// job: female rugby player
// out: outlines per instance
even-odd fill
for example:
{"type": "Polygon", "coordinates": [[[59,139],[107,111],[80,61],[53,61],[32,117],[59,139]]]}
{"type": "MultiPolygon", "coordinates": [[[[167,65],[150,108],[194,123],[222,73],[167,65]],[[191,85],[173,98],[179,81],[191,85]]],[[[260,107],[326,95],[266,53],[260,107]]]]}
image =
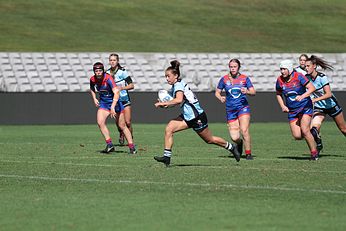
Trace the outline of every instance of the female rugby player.
{"type": "Polygon", "coordinates": [[[325,70],[333,70],[333,67],[324,60],[316,56],[312,55],[306,62],[307,76],[312,82],[316,89],[311,95],[312,101],[314,105],[314,111],[313,118],[311,124],[311,132],[314,137],[317,144],[317,148],[321,151],[323,147],[322,142],[320,135],[319,135],[322,123],[325,119],[326,115],[329,115],[335,122],[337,126],[344,136],[346,136],[346,125],[343,113],[343,111],[336,98],[333,94],[330,87],[328,77],[323,73],[317,71],[316,69],[318,66],[325,70]]]}
{"type": "MultiPolygon", "coordinates": [[[[126,69],[119,64],[119,55],[114,53],[113,53],[109,55],[109,61],[110,67],[107,71],[107,73],[111,75],[113,78],[120,92],[120,100],[124,107],[124,112],[125,122],[127,127],[130,131],[133,137],[132,118],[131,116],[132,114],[131,100],[129,94],[128,90],[130,90],[134,89],[134,84],[126,69]]],[[[118,123],[116,123],[119,133],[119,143],[120,145],[124,145],[125,141],[125,137],[118,123]]]]}
{"type": "Polygon", "coordinates": [[[185,82],[180,77],[180,68],[179,70],[180,63],[176,60],[173,61],[171,61],[171,65],[166,69],[165,74],[166,79],[169,85],[172,85],[170,93],[173,97],[172,100],[165,102],[159,102],[155,103],[155,107],[166,107],[178,105],[180,104],[181,112],[182,114],[176,118],[171,120],[167,125],[165,131],[164,143],[165,143],[163,156],[155,156],[154,159],[159,162],[163,163],[169,167],[172,153],[173,139],[173,134],[177,132],[191,128],[208,144],[214,144],[224,148],[233,153],[237,163],[240,159],[240,154],[238,150],[237,144],[232,144],[217,136],[213,136],[208,126],[207,115],[201,107],[197,98],[185,82]]]}
{"type": "Polygon", "coordinates": [[[310,160],[318,160],[318,152],[314,138],[310,131],[310,127],[311,119],[313,111],[313,106],[312,102],[310,98],[310,94],[315,91],[314,85],[302,74],[294,71],[292,62],[289,60],[284,60],[280,63],[280,67],[281,75],[277,78],[276,85],[276,94],[277,100],[281,108],[282,112],[288,113],[288,118],[292,135],[296,140],[300,140],[304,138],[306,141],[310,150],[311,155],[310,160]]]}
{"type": "Polygon", "coordinates": [[[219,80],[215,93],[216,98],[222,103],[226,103],[226,115],[229,132],[231,139],[238,144],[240,154],[242,154],[243,139],[244,140],[245,152],[247,161],[253,159],[251,152],[251,141],[249,129],[250,125],[250,109],[249,104],[247,100],[246,95],[254,96],[256,92],[250,80],[246,75],[239,73],[239,70],[241,65],[239,59],[231,59],[229,62],[229,66],[230,72],[219,80]],[[226,96],[222,96],[221,94],[224,89],[226,96]]]}
{"type": "Polygon", "coordinates": [[[94,75],[90,79],[90,92],[93,101],[95,105],[98,109],[97,114],[97,123],[102,134],[107,144],[104,153],[108,153],[115,150],[111,139],[109,131],[106,125],[106,120],[109,115],[117,120],[118,123],[128,142],[129,149],[131,154],[135,154],[136,152],[135,146],[133,142],[130,130],[126,126],[123,112],[124,108],[122,104],[119,100],[119,91],[113,79],[109,74],[105,73],[104,66],[102,63],[98,62],[93,65],[94,75]],[[96,94],[96,89],[99,94],[99,99],[97,99],[96,94]]]}

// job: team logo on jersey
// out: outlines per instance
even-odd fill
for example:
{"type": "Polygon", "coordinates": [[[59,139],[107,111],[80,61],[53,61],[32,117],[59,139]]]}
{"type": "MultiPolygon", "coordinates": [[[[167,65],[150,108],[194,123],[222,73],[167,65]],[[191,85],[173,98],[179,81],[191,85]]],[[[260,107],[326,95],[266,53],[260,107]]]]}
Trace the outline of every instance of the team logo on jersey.
{"type": "Polygon", "coordinates": [[[226,85],[229,86],[231,85],[231,83],[228,79],[228,81],[226,81],[226,85]]]}
{"type": "Polygon", "coordinates": [[[298,94],[296,91],[289,91],[287,94],[288,99],[291,101],[295,101],[298,94]]]}
{"type": "Polygon", "coordinates": [[[239,98],[241,95],[241,88],[237,87],[235,87],[231,89],[230,88],[229,92],[233,98],[239,98]]]}

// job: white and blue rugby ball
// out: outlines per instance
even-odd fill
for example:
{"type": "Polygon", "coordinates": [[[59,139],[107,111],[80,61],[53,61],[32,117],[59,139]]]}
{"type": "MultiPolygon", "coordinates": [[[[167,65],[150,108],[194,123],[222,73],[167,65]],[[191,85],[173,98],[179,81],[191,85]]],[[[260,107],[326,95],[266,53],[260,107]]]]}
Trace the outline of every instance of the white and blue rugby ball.
{"type": "Polygon", "coordinates": [[[172,100],[173,98],[168,92],[167,90],[159,90],[158,95],[159,101],[162,102],[166,102],[172,100]]]}

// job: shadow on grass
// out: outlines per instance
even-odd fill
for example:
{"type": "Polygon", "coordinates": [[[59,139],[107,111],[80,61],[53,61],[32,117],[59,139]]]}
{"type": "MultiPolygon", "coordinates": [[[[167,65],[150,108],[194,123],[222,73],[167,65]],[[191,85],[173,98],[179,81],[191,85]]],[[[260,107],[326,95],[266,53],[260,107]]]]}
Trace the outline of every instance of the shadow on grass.
{"type": "MultiPolygon", "coordinates": [[[[306,155],[304,156],[286,156],[276,157],[279,159],[285,159],[300,160],[310,160],[310,156],[306,155]]],[[[323,158],[324,157],[345,157],[341,155],[336,155],[324,154],[319,154],[319,159],[323,158]]]]}
{"type": "Polygon", "coordinates": [[[213,166],[215,165],[203,164],[173,164],[169,166],[172,167],[208,167],[213,166]]]}
{"type": "MultiPolygon", "coordinates": [[[[221,156],[217,156],[220,158],[230,158],[234,159],[234,156],[232,155],[223,155],[221,156]]],[[[246,157],[247,156],[243,155],[242,154],[241,159],[246,159],[246,157]]],[[[253,158],[256,158],[256,155],[252,155],[253,158]]]]}
{"type": "Polygon", "coordinates": [[[110,152],[111,153],[108,153],[103,150],[100,150],[95,152],[106,155],[110,155],[122,153],[129,153],[126,151],[118,150],[110,152]]]}

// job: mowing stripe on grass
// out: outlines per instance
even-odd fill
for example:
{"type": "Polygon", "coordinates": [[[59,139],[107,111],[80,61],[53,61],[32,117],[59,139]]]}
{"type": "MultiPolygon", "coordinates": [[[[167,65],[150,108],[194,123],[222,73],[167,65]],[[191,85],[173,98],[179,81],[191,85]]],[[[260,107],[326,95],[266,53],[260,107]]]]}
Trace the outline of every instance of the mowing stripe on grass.
{"type": "MultiPolygon", "coordinates": [[[[239,166],[220,166],[198,165],[192,165],[190,166],[186,166],[184,167],[197,168],[222,169],[228,169],[234,167],[236,167],[232,169],[236,170],[238,169],[242,171],[245,170],[252,170],[261,171],[265,170],[268,171],[295,172],[316,173],[329,173],[333,174],[338,173],[346,173],[346,171],[340,170],[314,170],[296,169],[274,168],[262,167],[264,168],[253,167],[249,167],[245,166],[244,168],[239,168],[239,166]]],[[[81,163],[59,162],[36,161],[20,161],[4,160],[0,160],[0,162],[7,163],[31,164],[54,165],[66,165],[75,166],[96,167],[109,167],[130,166],[132,165],[128,165],[120,164],[121,165],[113,164],[115,165],[109,164],[97,164],[81,163]]]]}
{"type": "Polygon", "coordinates": [[[288,191],[311,192],[319,193],[340,194],[346,194],[346,191],[330,190],[315,189],[293,188],[278,187],[272,186],[266,185],[268,186],[254,185],[243,185],[221,184],[199,183],[193,183],[185,182],[181,183],[165,182],[143,181],[123,180],[96,179],[88,178],[85,179],[81,178],[60,178],[41,176],[34,176],[12,175],[0,174],[1,179],[2,178],[27,179],[32,180],[58,181],[72,181],[76,182],[97,183],[124,184],[140,184],[157,185],[180,186],[205,187],[235,188],[246,189],[264,190],[283,191],[288,191]]]}

